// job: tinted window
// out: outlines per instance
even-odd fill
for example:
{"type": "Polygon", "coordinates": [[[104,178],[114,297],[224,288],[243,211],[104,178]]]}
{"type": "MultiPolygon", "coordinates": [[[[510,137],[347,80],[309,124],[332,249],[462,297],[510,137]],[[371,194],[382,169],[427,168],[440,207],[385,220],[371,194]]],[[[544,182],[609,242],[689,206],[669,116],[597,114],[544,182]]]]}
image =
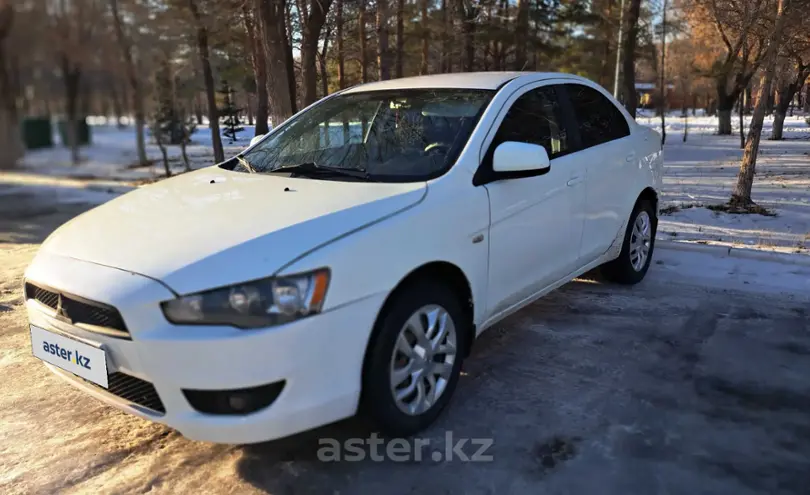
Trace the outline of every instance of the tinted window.
{"type": "Polygon", "coordinates": [[[562,114],[556,92],[553,87],[547,86],[529,91],[517,99],[509,110],[496,135],[494,142],[495,146],[506,141],[515,141],[541,145],[545,148],[550,157],[559,156],[569,150],[569,143],[566,131],[562,121],[562,114]]]}
{"type": "Polygon", "coordinates": [[[570,84],[565,86],[569,95],[578,126],[583,148],[586,148],[629,135],[629,128],[626,120],[620,111],[615,107],[613,103],[598,91],[590,87],[582,85],[570,84]]]}

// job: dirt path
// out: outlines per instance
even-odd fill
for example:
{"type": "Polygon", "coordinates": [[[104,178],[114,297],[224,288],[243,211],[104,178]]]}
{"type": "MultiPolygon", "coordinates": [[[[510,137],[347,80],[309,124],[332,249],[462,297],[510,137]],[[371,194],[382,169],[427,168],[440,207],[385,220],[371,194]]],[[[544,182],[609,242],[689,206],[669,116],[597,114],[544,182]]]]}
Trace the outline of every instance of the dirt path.
{"type": "MultiPolygon", "coordinates": [[[[0,485],[5,493],[270,493],[275,494],[394,493],[582,493],[617,494],[640,493],[764,493],[806,493],[810,463],[810,321],[806,305],[779,297],[700,287],[673,281],[666,265],[655,265],[645,283],[631,289],[586,281],[573,282],[491,330],[477,343],[450,409],[423,437],[430,445],[422,462],[375,461],[320,463],[318,438],[346,439],[370,435],[363,421],[354,419],[280,441],[245,447],[192,443],[169,429],[123,414],[78,392],[45,370],[31,355],[20,290],[22,273],[46,233],[89,205],[54,203],[43,190],[17,190],[12,201],[0,191],[0,436],[0,485]],[[493,439],[490,462],[432,461],[434,451],[446,454],[447,431],[456,439],[493,439]]],[[[463,451],[468,455],[477,450],[468,444],[463,451]]]]}

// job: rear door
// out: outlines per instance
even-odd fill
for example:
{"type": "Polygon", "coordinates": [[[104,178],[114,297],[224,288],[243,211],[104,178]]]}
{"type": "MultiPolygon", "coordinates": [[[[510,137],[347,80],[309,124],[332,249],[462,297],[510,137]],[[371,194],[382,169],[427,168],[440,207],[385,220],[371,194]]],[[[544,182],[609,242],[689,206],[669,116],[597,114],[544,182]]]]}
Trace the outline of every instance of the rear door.
{"type": "Polygon", "coordinates": [[[575,155],[585,168],[585,202],[584,221],[580,255],[583,264],[587,264],[602,254],[609,248],[626,219],[627,196],[635,194],[634,169],[637,165],[637,159],[630,130],[631,126],[623,114],[606,94],[596,88],[582,84],[569,83],[562,86],[568,97],[569,107],[574,119],[574,124],[579,140],[579,147],[575,155]]]}

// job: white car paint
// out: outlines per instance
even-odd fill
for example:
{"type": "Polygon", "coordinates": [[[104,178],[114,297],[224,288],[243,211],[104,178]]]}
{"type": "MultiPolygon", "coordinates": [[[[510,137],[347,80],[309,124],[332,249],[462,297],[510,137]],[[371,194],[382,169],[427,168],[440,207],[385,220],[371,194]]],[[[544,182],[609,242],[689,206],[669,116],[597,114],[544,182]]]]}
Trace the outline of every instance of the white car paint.
{"type": "Polygon", "coordinates": [[[590,81],[569,74],[521,73],[456,74],[399,79],[350,88],[346,93],[431,87],[498,89],[451,169],[426,183],[379,183],[329,181],[237,173],[212,167],[146,186],[81,215],[58,229],[45,243],[26,272],[25,280],[117,308],[125,321],[132,338],[126,341],[89,327],[66,323],[35,299],[26,300],[31,324],[104,347],[111,372],[121,372],[153,383],[166,409],[165,415],[126,401],[49,365],[60,376],[98,398],[131,413],[170,425],[189,438],[223,443],[250,443],[281,437],[350,416],[357,411],[365,351],[373,326],[387,297],[410,272],[428,263],[447,262],[463,272],[472,294],[474,328],[478,334],[502,318],[588,270],[619,256],[627,221],[638,197],[645,188],[659,189],[663,154],[656,134],[638,125],[625,113],[632,135],[618,141],[554,159],[547,174],[474,186],[471,181],[510,104],[528,89],[565,82],[593,86],[614,102],[606,92],[590,81]],[[270,276],[293,275],[327,267],[332,275],[321,313],[276,327],[246,331],[227,326],[171,325],[159,307],[161,302],[186,294],[270,276]],[[256,386],[284,379],[287,386],[271,406],[245,416],[214,416],[193,410],[181,389],[232,389],[256,386]]]}

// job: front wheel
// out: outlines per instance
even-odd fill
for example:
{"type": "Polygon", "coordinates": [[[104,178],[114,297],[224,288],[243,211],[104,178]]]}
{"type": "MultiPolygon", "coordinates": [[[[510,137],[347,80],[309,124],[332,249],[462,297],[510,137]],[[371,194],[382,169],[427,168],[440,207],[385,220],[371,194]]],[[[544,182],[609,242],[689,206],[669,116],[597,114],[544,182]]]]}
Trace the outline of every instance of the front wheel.
{"type": "Polygon", "coordinates": [[[458,296],[441,284],[426,281],[414,285],[396,295],[376,326],[364,366],[362,406],[384,433],[395,436],[408,436],[424,429],[434,421],[448,403],[458,381],[468,333],[464,316],[458,296]]]}
{"type": "Polygon", "coordinates": [[[657,223],[657,218],[654,206],[649,201],[643,200],[638,203],[632,213],[628,223],[621,252],[618,258],[602,266],[602,274],[609,280],[623,284],[636,284],[644,278],[649,267],[653,253],[657,223]]]}

